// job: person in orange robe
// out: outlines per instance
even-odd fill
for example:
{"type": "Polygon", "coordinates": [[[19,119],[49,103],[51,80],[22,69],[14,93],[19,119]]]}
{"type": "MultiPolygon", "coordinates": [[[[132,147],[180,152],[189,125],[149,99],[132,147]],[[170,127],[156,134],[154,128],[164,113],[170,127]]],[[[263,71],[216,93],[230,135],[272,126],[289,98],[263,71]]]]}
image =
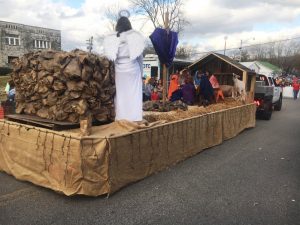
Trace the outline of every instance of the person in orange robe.
{"type": "Polygon", "coordinates": [[[176,73],[172,75],[171,76],[169,87],[168,94],[168,99],[170,99],[172,95],[172,93],[178,89],[179,87],[179,78],[178,73],[176,73]]]}

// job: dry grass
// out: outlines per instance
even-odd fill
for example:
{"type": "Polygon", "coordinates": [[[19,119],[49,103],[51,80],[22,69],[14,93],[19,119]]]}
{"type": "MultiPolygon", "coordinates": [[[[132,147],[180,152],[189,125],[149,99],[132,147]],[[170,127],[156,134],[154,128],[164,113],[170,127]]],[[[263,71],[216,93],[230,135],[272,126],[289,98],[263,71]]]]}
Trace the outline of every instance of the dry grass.
{"type": "Polygon", "coordinates": [[[231,98],[226,98],[225,101],[222,101],[217,104],[212,104],[207,107],[189,106],[189,110],[185,111],[180,110],[168,112],[144,112],[144,119],[148,121],[149,122],[153,122],[161,120],[164,120],[168,122],[175,121],[188,118],[195,116],[202,115],[209,113],[218,111],[235,107],[243,105],[244,104],[239,101],[237,101],[231,98]]]}

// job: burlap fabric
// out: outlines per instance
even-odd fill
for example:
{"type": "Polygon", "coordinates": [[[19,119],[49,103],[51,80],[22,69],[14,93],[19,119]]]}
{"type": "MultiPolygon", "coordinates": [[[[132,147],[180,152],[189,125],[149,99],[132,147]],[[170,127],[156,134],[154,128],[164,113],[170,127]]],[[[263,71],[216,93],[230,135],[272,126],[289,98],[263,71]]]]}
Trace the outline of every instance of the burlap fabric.
{"type": "Polygon", "coordinates": [[[79,130],[73,130],[69,132],[54,132],[48,130],[6,121],[0,121],[0,169],[14,176],[18,179],[29,181],[35,184],[69,195],[81,194],[92,196],[96,196],[115,192],[130,183],[137,181],[200,152],[204,149],[220,144],[225,140],[235,136],[245,129],[255,126],[255,104],[246,105],[165,124],[155,123],[148,126],[122,121],[99,127],[93,127],[92,135],[88,137],[80,137],[79,130]]]}

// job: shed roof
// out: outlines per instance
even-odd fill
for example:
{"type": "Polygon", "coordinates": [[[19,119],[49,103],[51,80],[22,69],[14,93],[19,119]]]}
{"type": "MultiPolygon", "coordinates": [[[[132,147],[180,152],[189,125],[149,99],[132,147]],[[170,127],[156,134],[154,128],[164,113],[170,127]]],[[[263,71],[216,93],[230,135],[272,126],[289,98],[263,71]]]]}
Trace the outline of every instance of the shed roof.
{"type": "Polygon", "coordinates": [[[198,60],[191,64],[191,65],[187,67],[190,68],[202,61],[203,61],[208,58],[212,56],[216,57],[224,61],[238,69],[242,71],[248,72],[251,73],[256,73],[254,72],[245,66],[236,61],[229,57],[218,53],[212,53],[214,52],[210,53],[198,60]]]}
{"type": "Polygon", "coordinates": [[[279,67],[268,62],[264,61],[253,61],[249,62],[242,62],[240,63],[249,68],[251,65],[255,64],[260,67],[264,67],[272,71],[276,72],[280,72],[282,70],[279,67]]]}
{"type": "Polygon", "coordinates": [[[266,67],[270,69],[275,72],[280,72],[281,70],[279,67],[268,62],[264,61],[257,61],[257,62],[266,67]]]}

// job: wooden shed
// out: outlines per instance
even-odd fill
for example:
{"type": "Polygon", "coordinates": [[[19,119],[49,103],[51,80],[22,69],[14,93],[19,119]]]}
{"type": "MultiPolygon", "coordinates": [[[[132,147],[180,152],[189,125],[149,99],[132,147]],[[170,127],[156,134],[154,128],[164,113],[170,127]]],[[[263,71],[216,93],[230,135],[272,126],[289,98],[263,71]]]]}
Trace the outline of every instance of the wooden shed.
{"type": "Polygon", "coordinates": [[[247,103],[253,102],[254,98],[254,94],[256,77],[256,73],[248,68],[227,56],[221,54],[215,53],[209,53],[209,54],[196,61],[187,67],[190,71],[193,76],[198,69],[201,72],[209,71],[216,76],[220,84],[229,85],[233,85],[233,74],[239,75],[241,80],[245,83],[246,99],[247,103]]]}

